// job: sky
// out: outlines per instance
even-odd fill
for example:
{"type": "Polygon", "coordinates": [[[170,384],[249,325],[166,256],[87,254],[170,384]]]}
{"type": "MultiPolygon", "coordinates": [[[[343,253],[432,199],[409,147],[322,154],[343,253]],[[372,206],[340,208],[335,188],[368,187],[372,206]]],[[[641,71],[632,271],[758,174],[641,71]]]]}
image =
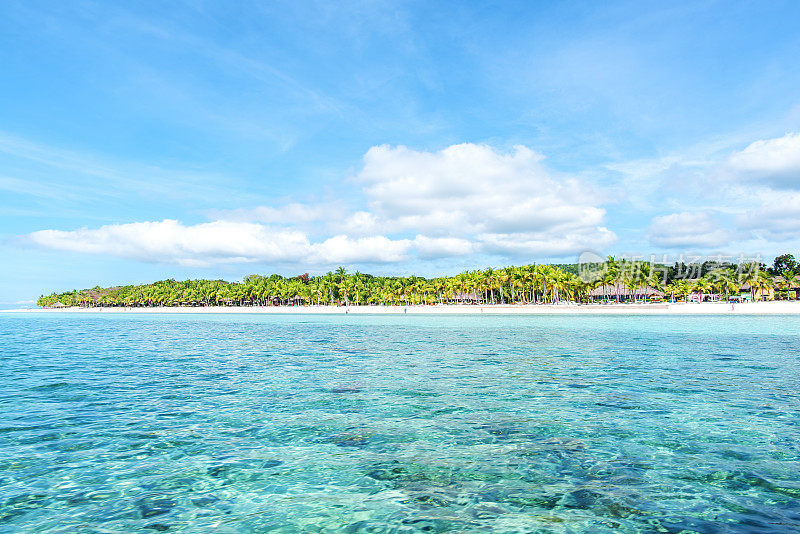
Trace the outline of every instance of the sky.
{"type": "Polygon", "coordinates": [[[771,257],[787,252],[800,256],[800,7],[798,1],[587,2],[297,2],[120,2],[5,0],[0,7],[0,308],[31,306],[40,293],[191,277],[237,280],[248,274],[321,274],[339,266],[379,274],[453,274],[465,269],[549,262],[573,262],[587,254],[678,259],[771,257]]]}

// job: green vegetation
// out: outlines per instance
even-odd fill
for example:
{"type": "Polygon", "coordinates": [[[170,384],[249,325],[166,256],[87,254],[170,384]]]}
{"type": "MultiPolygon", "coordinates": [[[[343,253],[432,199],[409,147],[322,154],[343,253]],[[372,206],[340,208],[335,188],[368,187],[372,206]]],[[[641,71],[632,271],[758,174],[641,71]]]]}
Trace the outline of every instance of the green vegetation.
{"type": "Polygon", "coordinates": [[[486,304],[527,304],[600,301],[645,301],[664,297],[671,300],[686,298],[693,294],[704,298],[714,295],[719,298],[737,295],[745,288],[753,299],[790,298],[800,283],[800,274],[791,254],[778,257],[774,269],[766,270],[758,263],[734,264],[707,262],[693,266],[678,264],[669,267],[649,262],[620,260],[610,257],[604,263],[571,265],[533,265],[463,272],[453,277],[379,277],[357,272],[348,274],[342,266],[334,272],[312,277],[307,274],[289,278],[274,274],[270,276],[249,275],[240,283],[215,280],[160,281],[150,284],[80,290],[41,296],[36,303],[42,307],[64,306],[115,307],[189,306],[343,305],[486,304]]]}

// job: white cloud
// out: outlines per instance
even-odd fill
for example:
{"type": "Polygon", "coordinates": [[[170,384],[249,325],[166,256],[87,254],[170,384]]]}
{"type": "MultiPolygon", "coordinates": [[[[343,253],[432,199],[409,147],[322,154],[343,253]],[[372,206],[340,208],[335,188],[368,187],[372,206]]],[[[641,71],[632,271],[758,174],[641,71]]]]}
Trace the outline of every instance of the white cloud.
{"type": "Polygon", "coordinates": [[[329,220],[335,216],[339,207],[331,204],[327,205],[314,205],[298,203],[290,203],[276,207],[270,206],[260,206],[253,208],[246,208],[226,210],[211,210],[207,213],[211,218],[228,221],[255,222],[274,224],[301,224],[324,220],[329,220]]]}
{"type": "Polygon", "coordinates": [[[403,147],[380,146],[371,148],[364,157],[364,166],[355,179],[362,185],[367,209],[348,213],[342,201],[323,204],[288,204],[244,209],[211,211],[214,222],[188,225],[172,220],[109,225],[94,229],[36,231],[28,236],[29,241],[46,248],[196,266],[238,262],[289,263],[316,265],[364,263],[399,263],[415,258],[426,260],[464,256],[474,253],[533,259],[537,256],[567,256],[586,250],[604,248],[616,240],[615,234],[604,226],[605,210],[598,206],[598,193],[576,179],[554,176],[541,165],[542,156],[521,145],[506,154],[485,145],[467,144],[454,145],[435,152],[416,151],[403,147]]]}
{"type": "Polygon", "coordinates": [[[388,230],[378,219],[374,214],[364,211],[358,211],[348,215],[344,215],[342,220],[335,219],[330,221],[328,225],[332,231],[344,233],[350,235],[369,235],[388,230]]]}
{"type": "Polygon", "coordinates": [[[364,263],[382,263],[399,262],[409,259],[408,254],[411,244],[408,240],[392,240],[384,236],[376,236],[353,239],[343,234],[329,238],[323,242],[312,245],[312,252],[311,263],[321,264],[364,263]]]}
{"type": "Polygon", "coordinates": [[[115,256],[150,262],[174,263],[189,266],[205,266],[220,263],[269,262],[325,265],[354,262],[392,262],[404,260],[409,247],[408,240],[393,241],[384,237],[373,237],[353,240],[345,236],[336,236],[318,243],[311,243],[304,233],[293,230],[277,229],[254,223],[219,221],[186,226],[174,220],[101,226],[96,229],[81,229],[72,231],[44,230],[29,234],[28,238],[32,243],[50,249],[115,256]]]}
{"type": "Polygon", "coordinates": [[[779,188],[800,188],[800,133],[789,133],[782,137],[755,141],[742,150],[732,154],[727,163],[727,168],[732,174],[732,178],[779,188]]]}
{"type": "Polygon", "coordinates": [[[427,259],[462,256],[473,253],[476,249],[475,245],[468,240],[457,238],[433,238],[421,235],[418,235],[413,241],[413,245],[419,257],[427,259]]]}
{"type": "Polygon", "coordinates": [[[777,242],[796,241],[800,240],[800,192],[783,192],[765,192],[760,195],[760,204],[756,209],[748,211],[739,217],[739,227],[746,232],[752,232],[757,238],[769,242],[777,242]]]}
{"type": "Polygon", "coordinates": [[[378,146],[370,149],[364,157],[364,167],[356,178],[363,184],[370,211],[366,214],[357,214],[346,223],[387,231],[411,230],[426,235],[472,240],[476,248],[509,253],[570,254],[579,252],[583,242],[611,243],[615,238],[614,234],[602,226],[606,211],[597,206],[598,196],[590,187],[574,179],[554,177],[541,165],[542,156],[524,146],[517,146],[509,153],[502,153],[488,146],[467,143],[451,146],[437,152],[416,151],[405,147],[378,146]],[[500,241],[520,242],[520,235],[523,241],[536,242],[535,247],[497,246],[500,241]]]}
{"type": "Polygon", "coordinates": [[[186,226],[174,220],[163,221],[108,225],[95,229],[84,228],[72,231],[50,230],[37,231],[29,235],[29,239],[35,244],[51,249],[116,256],[151,262],[177,263],[184,265],[206,265],[223,262],[274,261],[296,261],[308,254],[310,244],[302,233],[284,230],[272,231],[261,224],[221,221],[186,226]]]}
{"type": "Polygon", "coordinates": [[[656,246],[672,248],[685,247],[710,248],[727,245],[733,237],[730,232],[723,229],[707,212],[681,212],[653,218],[648,234],[651,243],[656,246]]]}

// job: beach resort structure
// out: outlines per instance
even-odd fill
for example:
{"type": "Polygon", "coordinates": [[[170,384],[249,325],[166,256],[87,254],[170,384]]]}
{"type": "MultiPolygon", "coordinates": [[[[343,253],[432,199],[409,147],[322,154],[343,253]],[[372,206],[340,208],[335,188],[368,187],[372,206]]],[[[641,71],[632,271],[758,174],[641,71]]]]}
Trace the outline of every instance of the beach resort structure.
{"type": "Polygon", "coordinates": [[[587,293],[587,296],[590,301],[605,301],[612,300],[618,302],[631,302],[650,301],[655,299],[660,300],[665,297],[665,292],[649,286],[639,287],[628,287],[621,283],[612,285],[596,287],[587,293]]]}

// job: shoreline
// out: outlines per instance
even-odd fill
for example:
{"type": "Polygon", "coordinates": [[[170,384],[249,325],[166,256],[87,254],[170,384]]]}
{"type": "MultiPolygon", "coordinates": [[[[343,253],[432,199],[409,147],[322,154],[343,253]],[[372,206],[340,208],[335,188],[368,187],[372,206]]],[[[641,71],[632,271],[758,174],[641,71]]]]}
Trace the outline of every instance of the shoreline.
{"type": "Polygon", "coordinates": [[[444,305],[374,306],[259,306],[237,307],[212,306],[204,307],[96,308],[23,309],[0,310],[0,313],[67,314],[104,314],[127,313],[156,314],[320,314],[395,315],[413,314],[422,315],[626,315],[800,315],[800,301],[773,301],[769,302],[736,303],[733,307],[730,303],[674,303],[640,304],[500,305],[444,305]]]}

